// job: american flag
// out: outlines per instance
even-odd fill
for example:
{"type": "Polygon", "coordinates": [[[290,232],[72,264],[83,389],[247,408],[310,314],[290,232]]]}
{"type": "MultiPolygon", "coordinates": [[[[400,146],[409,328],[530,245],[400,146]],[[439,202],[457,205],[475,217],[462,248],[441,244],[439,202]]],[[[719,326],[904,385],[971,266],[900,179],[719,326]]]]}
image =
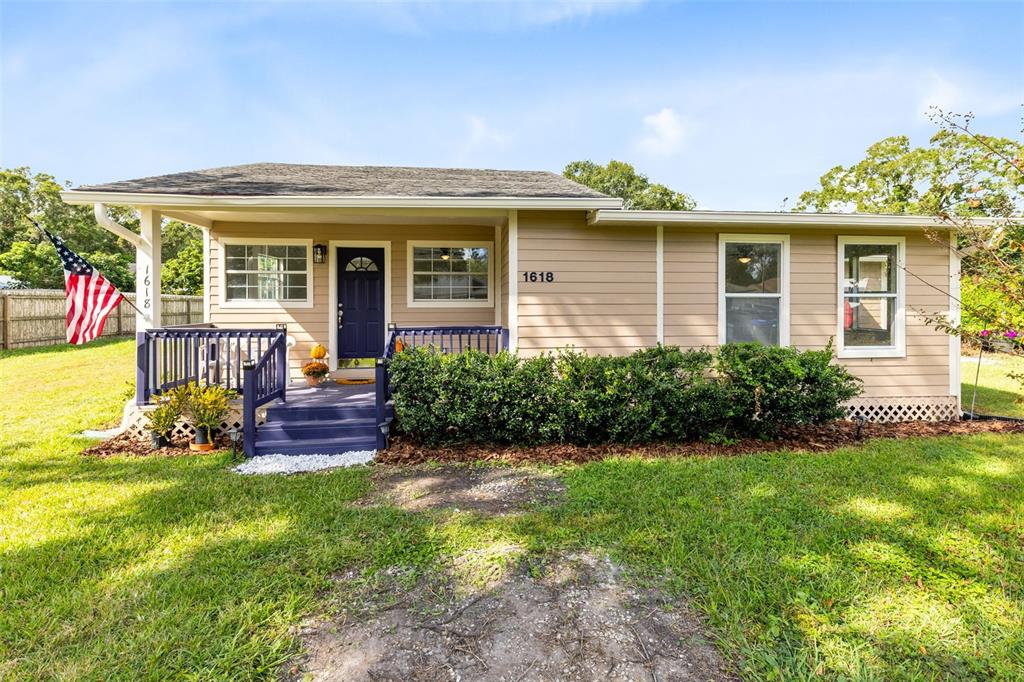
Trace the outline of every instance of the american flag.
{"type": "Polygon", "coordinates": [[[55,247],[62,262],[65,276],[67,341],[71,344],[79,345],[101,336],[106,318],[123,299],[123,295],[89,263],[79,255],[68,248],[61,238],[44,229],[43,233],[48,237],[55,247]]]}

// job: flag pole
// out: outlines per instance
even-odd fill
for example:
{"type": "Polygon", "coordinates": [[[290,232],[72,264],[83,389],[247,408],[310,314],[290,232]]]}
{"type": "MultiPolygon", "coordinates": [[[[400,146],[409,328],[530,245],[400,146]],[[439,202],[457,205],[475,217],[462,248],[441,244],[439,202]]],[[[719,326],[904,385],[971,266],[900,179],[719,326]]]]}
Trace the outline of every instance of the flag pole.
{"type": "MultiPolygon", "coordinates": [[[[128,299],[126,294],[118,289],[118,293],[120,293],[124,303],[126,303],[136,311],[141,316],[145,317],[145,314],[133,303],[128,299]]],[[[30,217],[29,218],[30,222],[36,227],[43,236],[49,239],[47,232],[40,225],[37,221],[30,217]]]]}

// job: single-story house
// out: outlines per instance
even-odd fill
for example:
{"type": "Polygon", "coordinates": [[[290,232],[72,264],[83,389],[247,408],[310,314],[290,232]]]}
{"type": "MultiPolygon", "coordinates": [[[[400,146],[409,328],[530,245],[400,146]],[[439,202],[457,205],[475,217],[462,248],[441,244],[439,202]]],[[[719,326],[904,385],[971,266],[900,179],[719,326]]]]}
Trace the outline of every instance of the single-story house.
{"type": "MultiPolygon", "coordinates": [[[[944,223],[921,216],[721,211],[624,211],[622,202],[550,172],[259,163],[85,186],[62,193],[68,203],[94,205],[99,223],[136,244],[139,302],[139,403],[185,377],[231,384],[255,404],[269,403],[266,425],[250,433],[265,452],[293,441],[313,441],[298,450],[323,451],[341,431],[315,428],[313,422],[343,416],[321,402],[345,392],[292,392],[281,405],[290,376],[297,376],[315,343],[327,346],[330,370],[335,377],[364,375],[402,339],[402,344],[433,343],[444,349],[509,347],[527,356],[571,346],[597,354],[622,354],[660,343],[695,348],[742,340],[820,349],[834,338],[836,357],[864,381],[864,394],[850,405],[852,413],[879,420],[956,418],[960,415],[959,340],[924,323],[923,314],[958,315],[959,261],[944,223]],[[206,328],[166,329],[159,325],[161,219],[182,220],[203,228],[206,328]],[[141,213],[141,236],[126,230],[106,216],[109,204],[132,205],[141,213]],[[310,427],[272,428],[288,420],[310,427]],[[287,415],[284,406],[308,410],[287,415]],[[256,389],[242,386],[247,375],[256,389]]],[[[380,443],[380,412],[367,432],[380,443]]],[[[377,397],[388,400],[378,381],[377,397]]]]}

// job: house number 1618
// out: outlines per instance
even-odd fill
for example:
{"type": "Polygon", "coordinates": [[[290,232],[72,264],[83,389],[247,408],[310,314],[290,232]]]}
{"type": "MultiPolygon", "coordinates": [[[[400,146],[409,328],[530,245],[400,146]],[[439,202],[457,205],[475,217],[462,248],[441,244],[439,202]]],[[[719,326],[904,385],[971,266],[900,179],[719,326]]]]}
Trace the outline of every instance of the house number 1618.
{"type": "Polygon", "coordinates": [[[523,281],[532,283],[543,282],[554,282],[554,273],[549,271],[523,271],[523,281]]]}

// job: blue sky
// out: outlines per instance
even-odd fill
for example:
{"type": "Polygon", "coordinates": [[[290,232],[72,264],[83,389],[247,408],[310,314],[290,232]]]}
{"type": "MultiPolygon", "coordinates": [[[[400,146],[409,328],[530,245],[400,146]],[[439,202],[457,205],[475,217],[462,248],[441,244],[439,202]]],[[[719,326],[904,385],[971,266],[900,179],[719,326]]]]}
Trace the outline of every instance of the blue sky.
{"type": "Polygon", "coordinates": [[[925,116],[929,104],[976,112],[979,131],[1019,138],[1024,99],[1024,3],[688,3],[648,2],[347,4],[335,3],[22,3],[1,1],[0,10],[0,165],[26,165],[81,184],[253,161],[486,167],[558,170],[576,158],[629,160],[653,179],[693,195],[703,208],[775,210],[811,186],[828,167],[860,159],[866,146],[887,135],[904,134],[923,144],[934,129],[925,116]]]}

